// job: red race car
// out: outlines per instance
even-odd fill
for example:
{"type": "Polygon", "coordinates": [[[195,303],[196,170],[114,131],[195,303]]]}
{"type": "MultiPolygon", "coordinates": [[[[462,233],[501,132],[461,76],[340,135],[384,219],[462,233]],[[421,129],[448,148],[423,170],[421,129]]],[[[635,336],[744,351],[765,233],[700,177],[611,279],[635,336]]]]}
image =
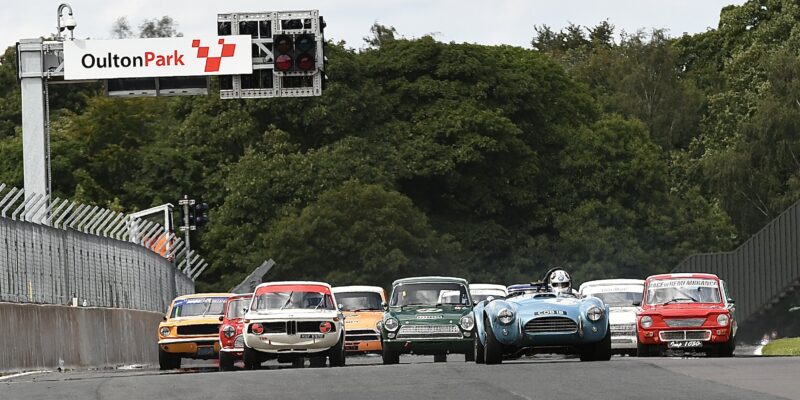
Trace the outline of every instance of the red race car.
{"type": "Polygon", "coordinates": [[[646,280],[643,298],[637,316],[637,353],[639,357],[660,356],[668,349],[694,351],[701,351],[709,355],[728,357],[732,356],[735,348],[735,338],[737,327],[735,316],[734,301],[730,296],[726,283],[716,275],[699,273],[677,273],[650,276],[646,280]]]}
{"type": "Polygon", "coordinates": [[[220,319],[221,323],[219,333],[220,346],[219,357],[219,368],[223,371],[230,371],[234,369],[234,364],[236,360],[241,360],[243,352],[244,342],[242,334],[243,322],[243,318],[252,298],[252,294],[244,294],[230,297],[226,302],[224,306],[224,312],[220,319]]]}

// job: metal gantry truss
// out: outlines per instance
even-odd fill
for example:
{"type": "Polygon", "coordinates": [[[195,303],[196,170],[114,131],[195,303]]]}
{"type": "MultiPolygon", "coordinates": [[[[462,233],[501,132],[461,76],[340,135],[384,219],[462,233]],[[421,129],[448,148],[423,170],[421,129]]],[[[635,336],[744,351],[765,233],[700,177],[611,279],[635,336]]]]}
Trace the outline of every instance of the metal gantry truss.
{"type": "Polygon", "coordinates": [[[92,206],[35,193],[25,196],[25,190],[14,187],[9,188],[4,184],[0,184],[0,217],[20,221],[49,226],[56,229],[79,231],[91,235],[105,237],[113,240],[128,241],[145,247],[171,261],[177,266],[178,270],[194,281],[210,264],[195,251],[187,251],[186,244],[170,229],[156,222],[131,217],[125,214],[96,206],[92,206]]]}

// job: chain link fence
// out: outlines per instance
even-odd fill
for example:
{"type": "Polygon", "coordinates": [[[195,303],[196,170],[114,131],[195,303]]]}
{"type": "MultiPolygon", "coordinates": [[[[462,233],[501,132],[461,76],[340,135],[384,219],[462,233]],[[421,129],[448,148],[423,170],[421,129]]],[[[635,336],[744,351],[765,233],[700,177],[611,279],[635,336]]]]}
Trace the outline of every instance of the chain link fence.
{"type": "Polygon", "coordinates": [[[168,230],[156,223],[129,218],[121,213],[35,195],[23,200],[22,191],[14,188],[3,195],[5,185],[0,185],[0,301],[125,308],[163,312],[175,296],[194,292],[194,280],[209,264],[193,252],[186,251],[181,240],[168,230]]]}

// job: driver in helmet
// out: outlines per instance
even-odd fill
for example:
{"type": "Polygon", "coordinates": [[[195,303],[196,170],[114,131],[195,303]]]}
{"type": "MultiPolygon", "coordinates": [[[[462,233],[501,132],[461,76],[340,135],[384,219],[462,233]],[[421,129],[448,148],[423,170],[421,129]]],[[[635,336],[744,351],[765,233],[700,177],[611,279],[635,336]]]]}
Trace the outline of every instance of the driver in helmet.
{"type": "Polygon", "coordinates": [[[548,282],[551,289],[554,293],[561,294],[569,294],[578,297],[578,292],[571,287],[571,279],[569,275],[566,270],[560,269],[552,269],[548,277],[548,282]]]}

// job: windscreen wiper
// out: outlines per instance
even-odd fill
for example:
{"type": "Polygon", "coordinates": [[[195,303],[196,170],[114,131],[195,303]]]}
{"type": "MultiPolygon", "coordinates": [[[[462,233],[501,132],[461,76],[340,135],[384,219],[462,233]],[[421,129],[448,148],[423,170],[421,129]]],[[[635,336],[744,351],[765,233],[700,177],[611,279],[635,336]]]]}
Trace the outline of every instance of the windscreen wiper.
{"type": "Polygon", "coordinates": [[[285,309],[283,308],[290,304],[292,298],[293,292],[294,291],[290,292],[286,302],[278,309],[280,310],[285,309]]]}
{"type": "Polygon", "coordinates": [[[664,305],[673,303],[674,302],[682,301],[685,300],[689,300],[693,302],[697,302],[698,300],[695,299],[690,297],[680,297],[678,298],[674,298],[662,304],[664,304],[664,305]]]}

